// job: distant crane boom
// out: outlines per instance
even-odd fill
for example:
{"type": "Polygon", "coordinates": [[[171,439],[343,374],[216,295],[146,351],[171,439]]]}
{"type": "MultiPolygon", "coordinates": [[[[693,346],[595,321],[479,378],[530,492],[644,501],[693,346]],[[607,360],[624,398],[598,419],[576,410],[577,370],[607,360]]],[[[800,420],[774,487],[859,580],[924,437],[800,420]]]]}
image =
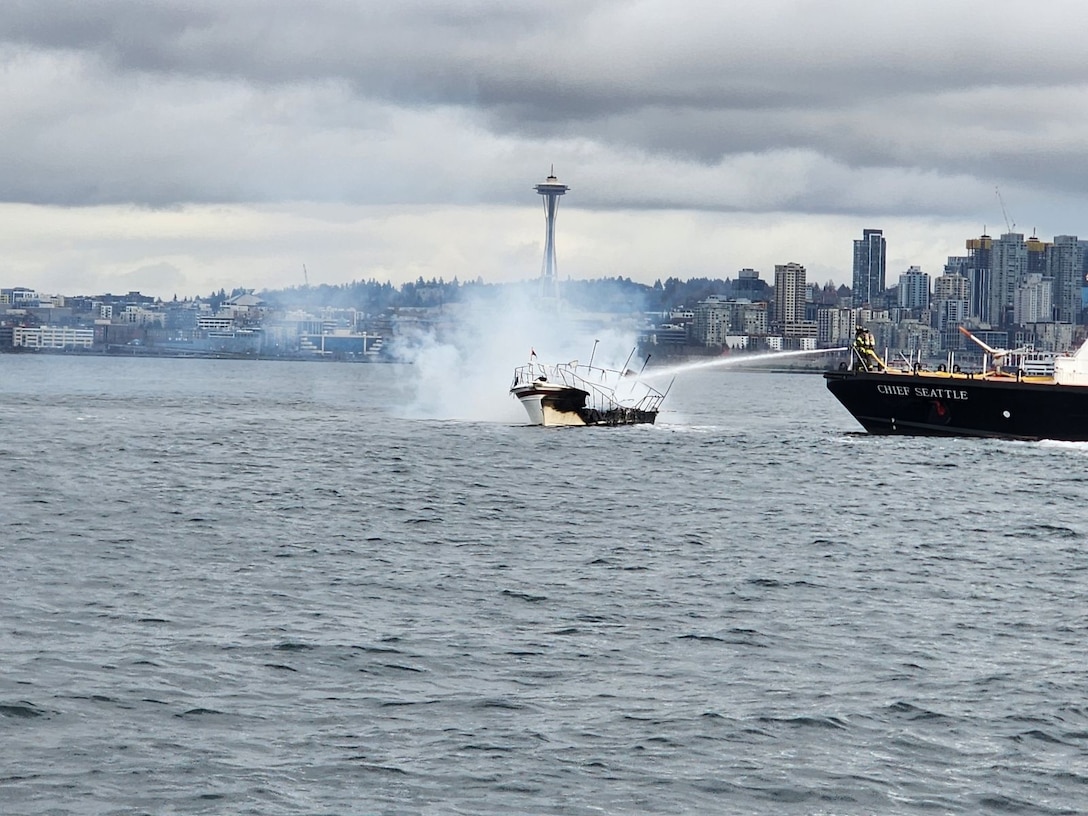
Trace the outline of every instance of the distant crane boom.
{"type": "Polygon", "coordinates": [[[999,187],[995,186],[995,193],[998,199],[1001,210],[1006,224],[1007,232],[1012,233],[1015,228],[1015,223],[1010,223],[1004,202],[1000,192],[999,187]]]}

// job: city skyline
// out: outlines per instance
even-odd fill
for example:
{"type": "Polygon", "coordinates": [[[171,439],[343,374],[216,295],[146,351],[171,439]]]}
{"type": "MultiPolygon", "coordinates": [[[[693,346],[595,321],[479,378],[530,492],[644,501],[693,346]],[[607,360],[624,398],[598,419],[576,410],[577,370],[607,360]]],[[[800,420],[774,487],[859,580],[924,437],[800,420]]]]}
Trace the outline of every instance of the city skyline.
{"type": "MultiPolygon", "coordinates": [[[[862,296],[843,285],[808,283],[805,266],[796,262],[775,265],[773,288],[754,269],[741,269],[735,281],[670,280],[651,287],[621,278],[603,279],[594,294],[581,291],[580,300],[598,312],[606,301],[624,308],[629,317],[639,314],[640,340],[670,356],[690,348],[755,348],[812,350],[848,346],[857,326],[863,326],[886,347],[928,357],[963,348],[961,328],[968,326],[992,344],[1062,351],[1083,340],[1085,283],[1088,266],[1088,241],[1062,235],[1049,242],[1014,232],[965,240],[966,255],[949,257],[942,275],[933,279],[916,265],[899,275],[897,283],[885,288],[883,263],[885,243],[881,230],[864,229],[862,239],[854,241],[854,277],[862,296]]],[[[350,344],[367,346],[366,331],[358,339],[337,333],[330,342],[327,320],[283,300],[275,305],[242,290],[228,300],[223,292],[210,301],[161,301],[142,295],[41,299],[33,290],[0,288],[0,304],[9,304],[8,319],[0,322],[0,347],[102,350],[140,348],[143,353],[366,354],[350,344]],[[266,336],[264,318],[281,313],[280,319],[266,336]]],[[[503,315],[529,293],[524,285],[475,299],[490,289],[466,283],[469,294],[462,300],[460,283],[404,284],[398,296],[391,285],[371,283],[358,287],[283,290],[278,296],[331,296],[320,309],[350,313],[352,322],[375,319],[389,330],[398,322],[400,307],[412,323],[447,320],[446,306],[469,303],[469,314],[486,303],[503,315]]],[[[555,198],[568,189],[551,176],[536,190],[544,195],[547,239],[540,281],[554,286],[555,198]]],[[[520,305],[539,315],[540,286],[520,305]]]]}
{"type": "MultiPolygon", "coordinates": [[[[902,278],[923,277],[933,283],[944,274],[956,274],[971,278],[979,290],[968,296],[976,316],[990,320],[989,300],[1004,286],[1010,299],[1017,285],[1029,273],[1046,274],[1050,269],[1045,265],[1023,263],[1023,269],[1014,263],[1002,273],[1002,268],[1009,265],[991,257],[1004,246],[1018,247],[1034,261],[1044,261],[1051,255],[1062,256],[1061,267],[1066,270],[1059,275],[1071,286],[1075,280],[1088,287],[1088,266],[1081,277],[1075,272],[1086,262],[1085,255],[1088,239],[1072,235],[1056,235],[1046,240],[1019,232],[977,233],[961,239],[955,252],[947,256],[935,271],[924,270],[916,263],[901,269],[883,269],[883,263],[875,263],[873,275],[859,273],[859,262],[875,253],[881,259],[887,251],[887,238],[881,229],[865,228],[862,239],[852,239],[854,269],[842,279],[826,279],[808,275],[808,284],[820,287],[829,283],[851,289],[855,308],[882,299],[889,292],[894,292],[902,278]],[[972,266],[995,270],[994,276],[1002,275],[1002,286],[992,285],[989,271],[983,279],[969,271],[972,266]]],[[[457,277],[418,277],[394,282],[370,278],[335,283],[314,279],[303,269],[304,282],[287,282],[283,286],[227,287],[221,282],[212,281],[207,291],[164,294],[123,286],[105,286],[95,290],[47,290],[0,278],[0,288],[25,290],[45,296],[66,296],[117,295],[134,292],[161,300],[202,298],[223,291],[269,292],[371,282],[388,283],[396,287],[418,281],[454,283],[457,277]]],[[[783,266],[809,267],[804,262],[790,261],[784,264],[776,260],[767,270],[747,267],[687,277],[671,274],[652,279],[630,279],[646,286],[671,278],[683,281],[706,279],[734,282],[743,288],[750,279],[771,284],[783,266]]],[[[484,284],[527,283],[544,280],[558,273],[554,247],[555,220],[545,199],[545,230],[544,252],[537,275],[499,280],[478,279],[484,284]],[[547,252],[550,241],[552,253],[547,252]]],[[[1068,321],[1080,298],[1079,286],[1065,294],[1069,304],[1063,309],[1063,319],[1068,321]]],[[[597,281],[628,277],[620,275],[599,275],[587,278],[555,277],[554,284],[570,281],[597,281]]],[[[463,284],[478,280],[465,278],[463,284]]]]}
{"type": "Polygon", "coordinates": [[[563,203],[561,278],[622,276],[645,282],[667,277],[720,277],[797,259],[813,280],[851,284],[850,240],[874,224],[888,237],[887,275],[917,266],[935,278],[966,235],[1039,230],[1053,236],[1088,234],[1087,165],[1082,148],[1088,79],[1077,38],[1088,13],[1080,4],[1056,2],[1029,16],[1005,2],[881,6],[841,0],[830,7],[778,0],[751,9],[706,2],[477,3],[459,10],[427,1],[384,8],[326,0],[303,6],[272,0],[266,4],[106,0],[93,4],[0,7],[0,54],[5,70],[6,138],[0,148],[1,281],[49,292],[136,289],[166,298],[204,293],[212,287],[278,288],[313,281],[448,279],[525,280],[538,276],[544,241],[532,185],[551,168],[578,192],[563,203]]]}

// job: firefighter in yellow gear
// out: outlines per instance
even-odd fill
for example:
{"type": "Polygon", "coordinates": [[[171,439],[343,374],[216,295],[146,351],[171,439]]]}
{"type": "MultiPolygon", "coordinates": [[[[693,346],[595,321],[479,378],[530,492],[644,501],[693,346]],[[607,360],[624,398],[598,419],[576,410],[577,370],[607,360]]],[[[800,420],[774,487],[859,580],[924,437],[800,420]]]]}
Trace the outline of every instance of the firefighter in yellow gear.
{"type": "Polygon", "coordinates": [[[884,370],[885,366],[883,362],[877,354],[875,348],[875,341],[871,331],[859,326],[856,331],[854,347],[859,360],[866,370],[884,370]]]}

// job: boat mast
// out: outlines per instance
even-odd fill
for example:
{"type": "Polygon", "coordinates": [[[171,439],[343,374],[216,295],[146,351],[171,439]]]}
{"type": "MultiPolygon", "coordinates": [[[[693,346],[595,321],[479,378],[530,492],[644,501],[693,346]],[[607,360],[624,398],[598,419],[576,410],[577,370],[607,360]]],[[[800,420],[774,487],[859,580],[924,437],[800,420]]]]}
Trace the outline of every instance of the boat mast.
{"type": "MultiPolygon", "coordinates": [[[[629,386],[628,391],[629,394],[634,394],[635,386],[638,385],[642,375],[652,355],[648,354],[641,368],[636,376],[629,386]]],[[[628,359],[630,362],[630,357],[628,359]]]]}

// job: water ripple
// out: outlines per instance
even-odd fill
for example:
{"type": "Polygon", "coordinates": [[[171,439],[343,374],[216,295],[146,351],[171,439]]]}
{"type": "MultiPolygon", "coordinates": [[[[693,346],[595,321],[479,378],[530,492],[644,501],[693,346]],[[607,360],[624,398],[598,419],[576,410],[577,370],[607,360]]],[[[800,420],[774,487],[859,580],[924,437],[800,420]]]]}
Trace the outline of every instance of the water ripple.
{"type": "Polygon", "coordinates": [[[1,800],[11,813],[752,813],[1080,813],[1088,778],[1078,763],[1088,744],[1087,550],[1077,545],[1088,524],[1088,489],[1081,447],[958,440],[878,438],[858,434],[815,377],[707,372],[675,385],[676,413],[661,427],[553,434],[518,425],[397,419],[389,408],[401,386],[396,367],[5,357],[7,391],[0,391],[7,479],[0,498],[4,672],[0,673],[1,800]]]}

